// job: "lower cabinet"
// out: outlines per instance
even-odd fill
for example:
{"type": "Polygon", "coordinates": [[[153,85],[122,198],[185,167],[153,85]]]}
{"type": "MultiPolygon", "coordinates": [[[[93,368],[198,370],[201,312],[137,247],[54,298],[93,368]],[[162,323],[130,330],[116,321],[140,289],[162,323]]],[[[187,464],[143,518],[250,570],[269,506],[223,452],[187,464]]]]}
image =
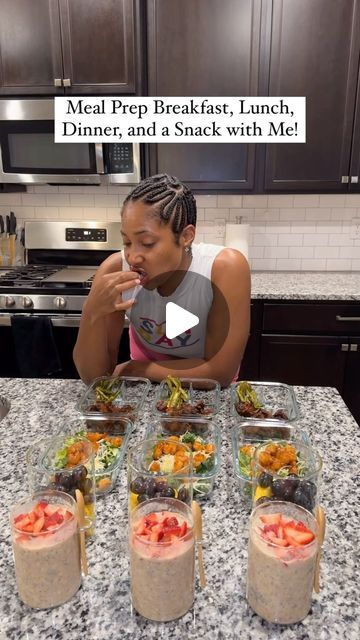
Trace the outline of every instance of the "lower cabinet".
{"type": "Polygon", "coordinates": [[[360,425],[360,304],[347,303],[271,303],[264,302],[262,328],[259,337],[260,346],[259,375],[260,380],[278,381],[293,385],[326,386],[336,387],[342,396],[352,414],[360,425]]]}

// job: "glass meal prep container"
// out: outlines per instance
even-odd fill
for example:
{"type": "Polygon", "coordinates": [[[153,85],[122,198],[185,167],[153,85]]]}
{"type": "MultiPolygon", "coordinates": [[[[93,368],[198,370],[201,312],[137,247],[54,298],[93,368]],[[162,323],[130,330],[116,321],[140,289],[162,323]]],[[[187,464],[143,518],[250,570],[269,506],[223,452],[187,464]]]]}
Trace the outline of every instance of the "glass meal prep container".
{"type": "Polygon", "coordinates": [[[220,384],[215,380],[203,378],[191,378],[169,376],[161,381],[156,393],[155,402],[155,412],[158,417],[170,417],[175,416],[179,417],[192,418],[211,419],[218,413],[220,406],[220,384]]]}
{"type": "Polygon", "coordinates": [[[245,420],[237,424],[234,424],[231,431],[233,463],[234,470],[240,489],[241,495],[246,499],[250,501],[252,497],[252,489],[251,460],[257,446],[268,441],[282,442],[302,441],[306,446],[310,444],[309,437],[306,431],[302,430],[297,426],[283,421],[270,420],[266,420],[251,422],[245,420]]]}
{"type": "MultiPolygon", "coordinates": [[[[103,376],[95,379],[87,388],[84,394],[78,403],[76,408],[81,414],[89,419],[92,417],[101,417],[104,419],[111,419],[119,417],[127,417],[134,423],[144,403],[152,382],[146,378],[138,377],[114,376],[103,376]]],[[[121,420],[119,424],[121,427],[121,420]]]]}
{"type": "Polygon", "coordinates": [[[295,422],[299,417],[299,410],[294,391],[292,387],[283,383],[276,382],[248,381],[238,381],[231,384],[231,413],[233,417],[241,420],[262,421],[270,422],[274,421],[295,422]],[[241,385],[248,385],[251,390],[255,395],[257,402],[256,407],[249,402],[241,402],[236,389],[241,385]]]}
{"type": "Polygon", "coordinates": [[[90,421],[84,416],[69,421],[63,424],[60,428],[61,433],[66,433],[67,443],[75,442],[79,438],[87,438],[92,444],[94,452],[94,466],[95,492],[97,497],[109,493],[114,487],[120,470],[122,466],[130,435],[133,429],[133,423],[129,418],[120,416],[105,419],[101,416],[92,418],[90,421]]]}
{"type": "Polygon", "coordinates": [[[208,498],[212,493],[214,486],[215,480],[220,468],[221,435],[220,429],[215,420],[208,420],[199,418],[195,419],[175,418],[167,418],[156,419],[147,425],[146,437],[170,438],[187,445],[192,452],[193,456],[193,495],[194,499],[208,498]]]}

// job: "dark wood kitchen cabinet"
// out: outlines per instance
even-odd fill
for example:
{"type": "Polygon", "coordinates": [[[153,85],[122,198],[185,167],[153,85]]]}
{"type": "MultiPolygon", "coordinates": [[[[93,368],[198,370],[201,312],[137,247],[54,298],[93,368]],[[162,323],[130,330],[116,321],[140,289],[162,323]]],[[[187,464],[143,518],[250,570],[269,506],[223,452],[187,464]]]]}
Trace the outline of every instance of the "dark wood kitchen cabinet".
{"type": "MultiPolygon", "coordinates": [[[[265,191],[347,191],[352,188],[350,164],[350,157],[353,135],[353,123],[359,64],[360,40],[360,4],[358,0],[304,0],[297,2],[290,0],[273,0],[271,20],[271,41],[269,53],[269,96],[306,96],[306,112],[307,142],[303,144],[270,144],[266,146],[264,181],[265,191]]],[[[360,153],[360,112],[357,155],[353,161],[358,163],[355,175],[359,175],[360,153]]]]}
{"type": "Polygon", "coordinates": [[[134,94],[140,91],[141,77],[141,37],[140,0],[54,0],[0,0],[0,95],[41,94],[134,94]]]}
{"type": "MultiPolygon", "coordinates": [[[[257,0],[208,0],[204,3],[191,0],[147,0],[149,96],[257,96],[259,89],[260,23],[261,2],[257,0]]],[[[150,145],[150,165],[149,174],[164,172],[175,175],[196,189],[209,191],[222,189],[249,190],[253,189],[256,145],[207,143],[199,144],[185,143],[150,145]]]]}
{"type": "Polygon", "coordinates": [[[259,376],[261,380],[279,381],[294,385],[331,386],[337,388],[356,420],[360,423],[360,305],[355,303],[269,303],[264,302],[264,306],[260,344],[260,357],[259,376]]]}

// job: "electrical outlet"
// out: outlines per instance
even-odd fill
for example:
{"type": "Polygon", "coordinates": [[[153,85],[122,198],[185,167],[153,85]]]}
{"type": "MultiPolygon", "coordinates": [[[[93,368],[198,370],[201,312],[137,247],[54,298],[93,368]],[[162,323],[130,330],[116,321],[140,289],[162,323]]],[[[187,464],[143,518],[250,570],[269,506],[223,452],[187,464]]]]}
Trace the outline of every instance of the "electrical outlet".
{"type": "Polygon", "coordinates": [[[352,224],[350,232],[350,238],[354,240],[360,240],[360,218],[353,218],[352,220],[352,224]]]}

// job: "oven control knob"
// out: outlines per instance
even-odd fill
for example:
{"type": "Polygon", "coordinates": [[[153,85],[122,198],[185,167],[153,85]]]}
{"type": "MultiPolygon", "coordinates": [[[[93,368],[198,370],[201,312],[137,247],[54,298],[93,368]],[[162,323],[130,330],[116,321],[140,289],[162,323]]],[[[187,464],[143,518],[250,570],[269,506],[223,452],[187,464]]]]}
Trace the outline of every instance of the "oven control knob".
{"type": "Polygon", "coordinates": [[[24,308],[29,308],[33,307],[33,301],[30,297],[26,296],[24,296],[22,302],[24,308]]]}
{"type": "Polygon", "coordinates": [[[54,300],[54,304],[56,308],[60,309],[64,309],[67,305],[67,303],[66,299],[60,296],[57,296],[54,300]]]}
{"type": "Polygon", "coordinates": [[[7,308],[15,306],[15,302],[16,302],[14,297],[10,296],[6,296],[5,299],[5,307],[7,307],[7,308]]]}

